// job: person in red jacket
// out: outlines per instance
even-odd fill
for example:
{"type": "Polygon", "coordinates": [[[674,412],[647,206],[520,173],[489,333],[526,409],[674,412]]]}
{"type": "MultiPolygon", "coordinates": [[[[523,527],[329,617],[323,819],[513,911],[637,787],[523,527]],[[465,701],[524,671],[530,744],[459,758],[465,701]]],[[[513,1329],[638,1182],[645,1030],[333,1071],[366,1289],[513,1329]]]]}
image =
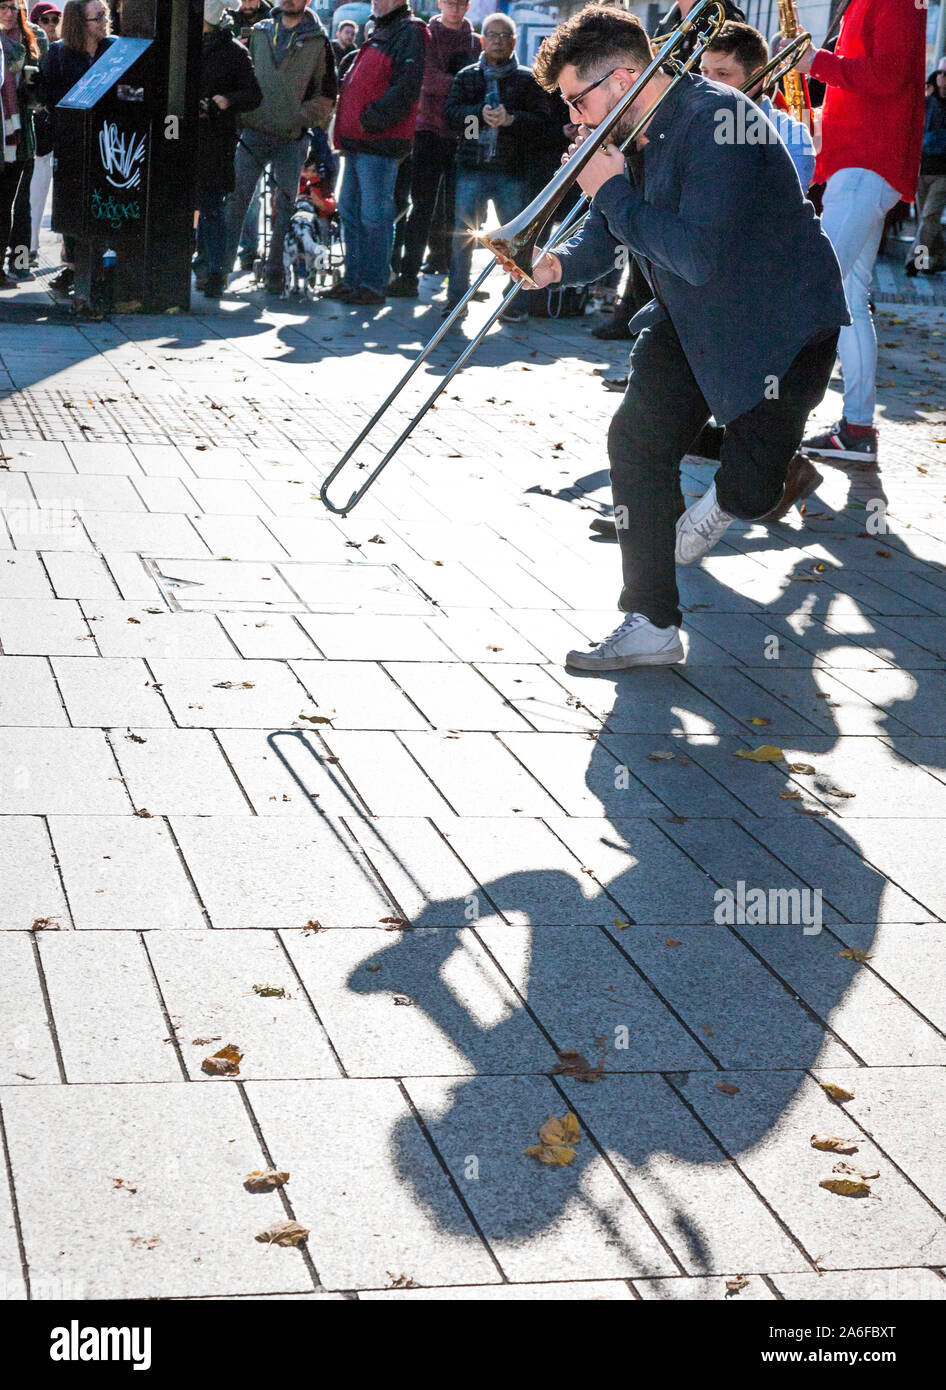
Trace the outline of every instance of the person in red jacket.
{"type": "Polygon", "coordinates": [[[870,283],[887,213],[901,199],[912,202],[919,170],[924,114],[926,8],[909,0],[851,0],[843,16],[836,51],[807,49],[796,68],[826,85],[821,146],[814,182],[826,182],[821,220],[838,256],[853,323],[841,330],[838,349],[844,381],[843,419],[831,429],[802,441],[802,451],[813,457],[837,458],[871,466],[878,460],[878,438],[874,423],[876,360],[876,336],[869,304],[870,283]]]}
{"type": "Polygon", "coordinates": [[[453,216],[453,177],[457,138],[446,124],[444,109],[454,76],[462,68],[477,60],[482,45],[466,16],[470,0],[438,0],[440,15],[434,15],[428,25],[429,40],[412,154],[411,183],[410,188],[412,208],[406,225],[403,254],[396,278],[389,285],[387,293],[394,297],[417,298],[419,274],[441,185],[445,185],[451,235],[453,216]]]}
{"type": "Polygon", "coordinates": [[[395,230],[395,189],[399,164],[410,154],[416,123],[428,41],[427,27],[402,0],[371,0],[375,27],[343,75],[335,124],[335,144],[346,155],[339,205],[345,253],[344,281],[322,296],[361,306],[382,306],[385,302],[395,230]]]}

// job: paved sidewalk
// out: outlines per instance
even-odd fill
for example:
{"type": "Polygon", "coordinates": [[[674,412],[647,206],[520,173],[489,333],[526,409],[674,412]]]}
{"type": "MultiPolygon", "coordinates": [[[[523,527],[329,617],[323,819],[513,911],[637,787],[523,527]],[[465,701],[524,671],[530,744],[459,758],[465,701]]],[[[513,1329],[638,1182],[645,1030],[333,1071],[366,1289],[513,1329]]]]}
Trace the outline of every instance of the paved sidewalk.
{"type": "MultiPolygon", "coordinates": [[[[604,435],[617,400],[598,378],[621,364],[621,347],[588,338],[589,319],[498,329],[350,520],[330,517],[317,498],[319,481],[436,323],[436,306],[395,303],[379,314],[242,297],[213,314],[94,323],[0,322],[0,612],[1,1122],[9,1183],[0,1190],[0,1285],[6,1298],[296,1298],[937,1299],[946,1296],[946,1012],[942,851],[946,796],[943,472],[946,309],[936,304],[880,305],[882,465],[877,473],[830,469],[805,511],[772,528],[736,524],[701,567],[680,572],[689,648],[685,666],[595,678],[564,670],[563,655],[616,625],[617,547],[586,532],[607,498],[604,435]],[[717,920],[721,892],[742,882],[790,907],[822,904],[823,928],[717,920]],[[581,1134],[568,1167],[525,1156],[546,1119],[573,1111],[581,1134]],[[840,1161],[870,1176],[860,1199],[822,1188],[840,1161]],[[310,1231],[299,1248],[259,1242],[257,1233],[290,1218],[310,1231]],[[203,1060],[230,1043],[241,1053],[239,1076],[208,1076],[203,1060]],[[292,1175],[283,1189],[248,1192],[245,1174],[272,1166],[292,1175]],[[814,1133],[855,1142],[853,1155],[813,1149],[814,1133]],[[764,744],[782,751],[774,764],[734,756],[764,744]]],[[[688,459],[683,489],[699,495],[714,468],[688,459]]],[[[816,423],[840,413],[835,388],[816,423]]]]}

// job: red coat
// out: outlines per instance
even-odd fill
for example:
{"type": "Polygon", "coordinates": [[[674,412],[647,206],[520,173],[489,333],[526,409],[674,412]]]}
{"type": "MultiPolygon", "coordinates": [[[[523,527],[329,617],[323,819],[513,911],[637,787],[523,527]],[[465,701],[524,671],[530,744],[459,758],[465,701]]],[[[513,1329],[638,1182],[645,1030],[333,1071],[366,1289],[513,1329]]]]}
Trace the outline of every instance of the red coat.
{"type": "Polygon", "coordinates": [[[823,111],[823,139],[814,177],[816,183],[824,181],[843,168],[864,168],[880,174],[908,202],[914,199],[919,169],[925,104],[925,41],[927,10],[912,0],[852,0],[842,20],[836,51],[818,50],[811,65],[811,76],[827,85],[823,111]]]}

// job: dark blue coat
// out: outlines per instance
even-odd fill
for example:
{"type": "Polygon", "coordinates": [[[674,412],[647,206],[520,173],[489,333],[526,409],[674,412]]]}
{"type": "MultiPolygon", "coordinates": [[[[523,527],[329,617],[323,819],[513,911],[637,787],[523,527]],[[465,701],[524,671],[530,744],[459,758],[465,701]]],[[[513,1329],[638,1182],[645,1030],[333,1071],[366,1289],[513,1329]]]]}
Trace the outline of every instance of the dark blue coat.
{"type": "Polygon", "coordinates": [[[690,75],[669,94],[645,133],[643,193],[619,175],[601,186],[580,233],[561,250],[564,285],[594,281],[614,268],[617,248],[624,244],[644,262],[656,296],[637,314],[632,330],[669,315],[696,379],[718,423],[725,424],[761,401],[773,376],[780,379],[802,346],[816,335],[850,322],[836,255],[811,204],[804,197],[790,156],[773,128],[747,98],[732,89],[690,75]],[[772,136],[756,144],[745,138],[760,120],[772,136]]]}

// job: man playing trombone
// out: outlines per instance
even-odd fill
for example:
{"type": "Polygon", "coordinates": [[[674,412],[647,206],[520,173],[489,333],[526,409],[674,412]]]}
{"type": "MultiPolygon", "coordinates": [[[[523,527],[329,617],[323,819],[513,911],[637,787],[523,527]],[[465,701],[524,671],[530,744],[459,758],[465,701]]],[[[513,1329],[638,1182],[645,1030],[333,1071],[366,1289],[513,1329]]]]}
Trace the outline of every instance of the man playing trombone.
{"type": "MultiPolygon", "coordinates": [[[[813,488],[811,466],[794,460],[808,414],[823,399],[833,365],[839,328],[849,321],[838,264],[782,141],[748,142],[744,95],[689,75],[669,91],[671,77],[659,69],[629,106],[606,144],[589,158],[577,180],[593,204],[578,236],[535,262],[532,273],[537,285],[587,283],[607,274],[630,249],[655,295],[639,314],[626,394],[610,426],[608,448],[623,575],[619,607],[626,615],[618,629],[590,652],[569,652],[567,664],[594,672],[676,662],[683,658],[675,563],[694,564],[719,540],[733,520],[772,520],[813,488]],[[707,493],[675,522],[678,465],[711,414],[726,427],[719,469],[707,493]],[[667,95],[626,156],[617,147],[665,91],[667,95]]],[[[558,90],[587,132],[598,125],[638,81],[652,59],[651,45],[639,20],[616,6],[590,5],[544,40],[535,63],[536,78],[547,91],[558,90]]]]}

